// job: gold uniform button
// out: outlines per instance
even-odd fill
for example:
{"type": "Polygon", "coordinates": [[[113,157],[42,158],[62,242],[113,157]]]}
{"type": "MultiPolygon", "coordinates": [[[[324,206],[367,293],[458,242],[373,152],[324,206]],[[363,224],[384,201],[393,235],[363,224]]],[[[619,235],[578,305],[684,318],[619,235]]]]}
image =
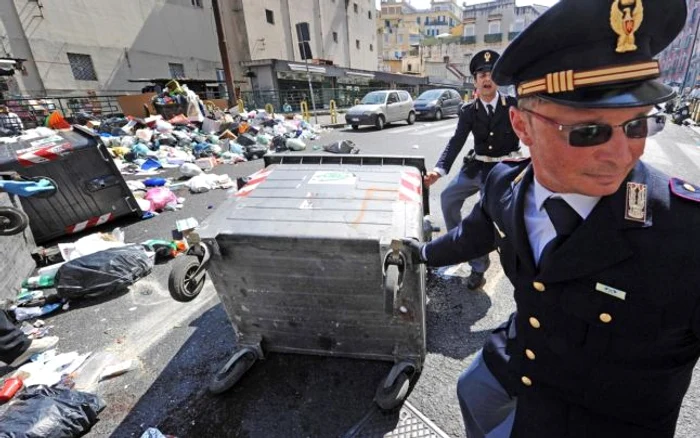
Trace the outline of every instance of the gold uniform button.
{"type": "Polygon", "coordinates": [[[546,289],[545,285],[541,282],[539,282],[535,281],[537,282],[533,282],[533,286],[536,291],[540,292],[544,292],[546,289]]]}
{"type": "Polygon", "coordinates": [[[491,150],[494,148],[491,146],[489,146],[488,149],[491,150]]]}
{"type": "Polygon", "coordinates": [[[494,132],[490,132],[490,136],[494,136],[494,132]]]}
{"type": "Polygon", "coordinates": [[[534,352],[531,350],[526,348],[525,353],[528,359],[533,360],[535,360],[536,356],[534,352]]]}
{"type": "Polygon", "coordinates": [[[610,314],[606,313],[603,313],[599,315],[599,317],[600,321],[607,324],[608,322],[609,324],[612,320],[612,316],[610,314]]]}
{"type": "Polygon", "coordinates": [[[532,386],[532,381],[529,377],[525,376],[522,376],[521,378],[521,382],[526,386],[532,386]]]}
{"type": "Polygon", "coordinates": [[[538,329],[541,327],[539,320],[533,317],[531,317],[530,316],[529,321],[530,324],[533,328],[538,329]]]}
{"type": "Polygon", "coordinates": [[[688,183],[686,183],[682,185],[686,190],[692,192],[696,192],[696,188],[690,184],[688,183]]]}

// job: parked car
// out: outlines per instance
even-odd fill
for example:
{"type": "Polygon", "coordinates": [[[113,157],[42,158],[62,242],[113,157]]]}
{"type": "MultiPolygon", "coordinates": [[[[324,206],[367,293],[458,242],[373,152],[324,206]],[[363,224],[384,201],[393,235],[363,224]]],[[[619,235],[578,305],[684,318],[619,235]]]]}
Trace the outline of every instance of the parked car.
{"type": "Polygon", "coordinates": [[[405,121],[410,125],[415,122],[416,116],[414,111],[412,98],[408,92],[401,90],[383,90],[379,91],[373,91],[364,96],[359,105],[354,106],[349,109],[345,115],[346,123],[350,124],[354,130],[358,129],[360,125],[373,125],[380,130],[388,123],[400,121],[405,121]]]}
{"type": "Polygon", "coordinates": [[[436,120],[441,120],[444,116],[451,115],[457,115],[463,103],[462,98],[458,92],[452,89],[434,89],[423,92],[414,102],[414,109],[417,117],[422,118],[432,118],[436,120]]]}

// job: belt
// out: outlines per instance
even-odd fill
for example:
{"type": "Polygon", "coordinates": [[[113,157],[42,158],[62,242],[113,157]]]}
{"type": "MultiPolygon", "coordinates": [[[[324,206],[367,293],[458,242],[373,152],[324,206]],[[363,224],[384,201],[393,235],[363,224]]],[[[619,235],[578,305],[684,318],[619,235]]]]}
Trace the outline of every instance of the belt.
{"type": "Polygon", "coordinates": [[[511,159],[518,158],[522,157],[522,153],[519,149],[518,151],[514,151],[506,155],[495,157],[483,155],[476,154],[472,157],[475,160],[488,163],[500,162],[511,159]]]}

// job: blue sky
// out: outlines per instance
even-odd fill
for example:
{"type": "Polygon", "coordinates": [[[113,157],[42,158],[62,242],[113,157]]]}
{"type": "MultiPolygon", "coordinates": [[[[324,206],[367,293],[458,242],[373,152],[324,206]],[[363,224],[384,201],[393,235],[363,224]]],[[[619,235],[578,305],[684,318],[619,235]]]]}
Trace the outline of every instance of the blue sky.
{"type": "MultiPolygon", "coordinates": [[[[522,6],[529,5],[535,3],[540,5],[551,6],[559,0],[516,0],[517,6],[522,6]]],[[[417,8],[426,9],[430,7],[430,0],[410,0],[410,3],[417,8]]],[[[485,1],[473,0],[467,0],[466,3],[469,4],[482,3],[485,1]]],[[[380,0],[376,0],[377,8],[380,8],[380,0]]],[[[457,4],[461,4],[465,0],[460,0],[457,4]]]]}

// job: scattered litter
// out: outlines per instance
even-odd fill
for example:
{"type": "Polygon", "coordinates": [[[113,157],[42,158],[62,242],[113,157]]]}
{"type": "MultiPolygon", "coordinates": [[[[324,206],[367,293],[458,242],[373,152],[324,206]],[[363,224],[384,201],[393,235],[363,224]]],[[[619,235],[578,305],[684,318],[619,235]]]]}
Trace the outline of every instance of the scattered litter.
{"type": "Polygon", "coordinates": [[[100,381],[126,373],[136,368],[137,363],[133,360],[127,360],[114,365],[109,366],[105,367],[100,375],[100,381]]]}
{"type": "Polygon", "coordinates": [[[356,147],[355,143],[350,140],[343,140],[328,144],[323,146],[323,149],[328,152],[343,154],[356,154],[360,152],[360,149],[356,147]]]}
{"type": "Polygon", "coordinates": [[[28,388],[16,395],[13,401],[0,415],[3,432],[6,436],[21,437],[28,436],[26,431],[37,431],[38,433],[31,436],[58,437],[78,437],[86,434],[97,421],[99,413],[106,407],[105,402],[97,395],[61,388],[52,388],[43,385],[28,388]]]}
{"type": "Polygon", "coordinates": [[[133,308],[129,308],[129,311],[134,311],[138,308],[136,307],[131,307],[133,308]]]}

